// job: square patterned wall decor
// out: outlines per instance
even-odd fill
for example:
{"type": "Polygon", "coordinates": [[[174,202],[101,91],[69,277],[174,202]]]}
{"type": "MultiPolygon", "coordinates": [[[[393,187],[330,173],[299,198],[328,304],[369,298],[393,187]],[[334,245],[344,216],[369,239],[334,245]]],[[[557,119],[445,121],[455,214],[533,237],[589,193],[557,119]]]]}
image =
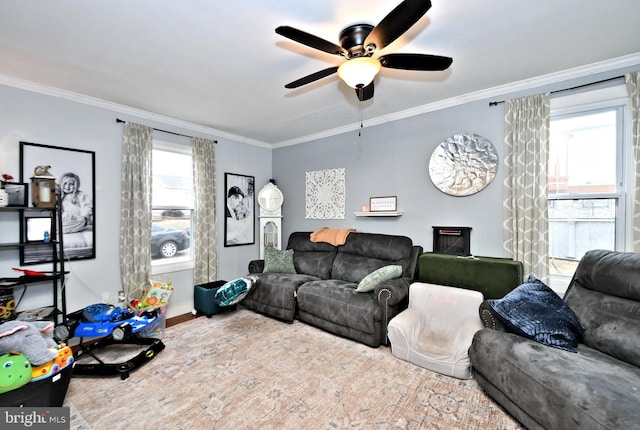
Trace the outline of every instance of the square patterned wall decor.
{"type": "Polygon", "coordinates": [[[345,195],[346,191],[345,182],[345,168],[332,169],[308,172],[305,173],[306,179],[305,186],[306,198],[305,219],[345,219],[345,195]]]}

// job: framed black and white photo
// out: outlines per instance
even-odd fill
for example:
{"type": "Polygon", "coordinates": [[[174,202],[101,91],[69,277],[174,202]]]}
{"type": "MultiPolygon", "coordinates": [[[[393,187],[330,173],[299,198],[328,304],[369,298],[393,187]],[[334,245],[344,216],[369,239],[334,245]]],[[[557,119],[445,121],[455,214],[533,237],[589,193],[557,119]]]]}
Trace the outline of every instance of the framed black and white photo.
{"type": "Polygon", "coordinates": [[[8,194],[8,206],[13,207],[24,207],[28,206],[28,183],[23,183],[5,182],[5,190],[8,194]]]}
{"type": "MultiPolygon", "coordinates": [[[[91,259],[95,258],[95,152],[26,142],[20,142],[20,171],[21,182],[28,183],[35,174],[36,167],[41,172],[43,166],[55,179],[56,204],[60,211],[61,222],[63,237],[63,258],[68,260],[91,259]]],[[[31,247],[25,249],[21,259],[21,264],[34,264],[48,262],[52,260],[51,254],[42,260],[37,261],[29,255],[31,247]]],[[[33,202],[32,196],[28,192],[27,202],[33,202]]],[[[32,186],[28,191],[33,192],[32,186]]]]}
{"type": "Polygon", "coordinates": [[[255,244],[255,178],[252,176],[230,173],[225,173],[225,213],[224,236],[224,247],[255,244]]]}

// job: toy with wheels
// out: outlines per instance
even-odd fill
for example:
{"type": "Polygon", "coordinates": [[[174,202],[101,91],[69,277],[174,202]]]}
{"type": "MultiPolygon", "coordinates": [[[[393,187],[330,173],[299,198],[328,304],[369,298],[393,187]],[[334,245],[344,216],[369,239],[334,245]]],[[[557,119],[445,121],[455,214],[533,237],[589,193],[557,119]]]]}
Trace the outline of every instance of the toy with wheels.
{"type": "Polygon", "coordinates": [[[153,325],[158,323],[157,311],[151,310],[138,316],[133,312],[122,308],[107,304],[93,304],[81,310],[68,315],[68,321],[55,327],[54,332],[54,338],[60,342],[64,342],[71,337],[103,337],[109,335],[113,336],[114,340],[118,341],[122,340],[129,335],[137,333],[153,325]]]}
{"type": "Polygon", "coordinates": [[[138,336],[138,333],[160,322],[157,313],[154,309],[137,316],[133,311],[106,304],[95,304],[73,313],[69,314],[67,322],[54,327],[54,337],[60,342],[64,342],[71,337],[76,337],[80,338],[81,349],[76,353],[77,359],[73,376],[102,376],[119,375],[123,380],[129,377],[129,372],[136,369],[150,360],[166,346],[158,339],[138,336]],[[117,344],[138,345],[146,346],[146,348],[133,358],[124,362],[112,364],[103,362],[93,351],[117,344]],[[90,356],[98,362],[89,364],[79,362],[84,356],[90,356]],[[81,341],[86,337],[101,337],[96,341],[87,345],[81,341]]]}
{"type": "Polygon", "coordinates": [[[64,344],[56,345],[57,356],[55,359],[39,366],[32,367],[32,381],[36,381],[47,378],[53,375],[55,375],[68,366],[73,365],[75,358],[70,347],[64,344]]]}

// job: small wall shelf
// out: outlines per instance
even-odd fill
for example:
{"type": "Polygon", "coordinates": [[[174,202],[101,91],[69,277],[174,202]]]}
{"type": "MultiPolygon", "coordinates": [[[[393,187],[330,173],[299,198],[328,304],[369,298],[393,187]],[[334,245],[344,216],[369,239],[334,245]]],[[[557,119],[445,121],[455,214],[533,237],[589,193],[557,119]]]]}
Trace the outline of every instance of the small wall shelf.
{"type": "Polygon", "coordinates": [[[355,216],[358,217],[399,217],[401,216],[405,213],[401,211],[376,211],[372,212],[371,211],[367,212],[354,212],[355,216]]]}

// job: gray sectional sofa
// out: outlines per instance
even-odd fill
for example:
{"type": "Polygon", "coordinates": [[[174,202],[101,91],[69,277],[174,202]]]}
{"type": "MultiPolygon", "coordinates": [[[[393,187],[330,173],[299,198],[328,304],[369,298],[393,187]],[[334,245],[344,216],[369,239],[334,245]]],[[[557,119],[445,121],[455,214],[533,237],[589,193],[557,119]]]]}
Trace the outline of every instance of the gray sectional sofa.
{"type": "Polygon", "coordinates": [[[575,314],[585,330],[576,352],[551,347],[506,331],[502,322],[483,302],[481,316],[486,327],[475,334],[469,353],[477,381],[486,392],[529,429],[640,429],[638,410],[640,406],[640,254],[595,250],[586,253],[579,265],[563,301],[575,314]]]}
{"type": "Polygon", "coordinates": [[[410,238],[403,236],[354,232],[348,235],[344,244],[336,246],[325,242],[312,242],[310,238],[311,232],[294,232],[289,236],[287,250],[293,250],[295,273],[263,273],[264,260],[255,260],[249,263],[249,272],[258,276],[259,280],[240,304],[244,307],[287,322],[292,322],[295,318],[340,336],[355,340],[372,347],[386,344],[387,324],[390,319],[405,308],[410,284],[414,277],[418,259],[423,247],[414,246],[410,238]],[[401,265],[402,276],[379,283],[372,292],[355,292],[359,282],[373,271],[388,265],[401,265]]]}

